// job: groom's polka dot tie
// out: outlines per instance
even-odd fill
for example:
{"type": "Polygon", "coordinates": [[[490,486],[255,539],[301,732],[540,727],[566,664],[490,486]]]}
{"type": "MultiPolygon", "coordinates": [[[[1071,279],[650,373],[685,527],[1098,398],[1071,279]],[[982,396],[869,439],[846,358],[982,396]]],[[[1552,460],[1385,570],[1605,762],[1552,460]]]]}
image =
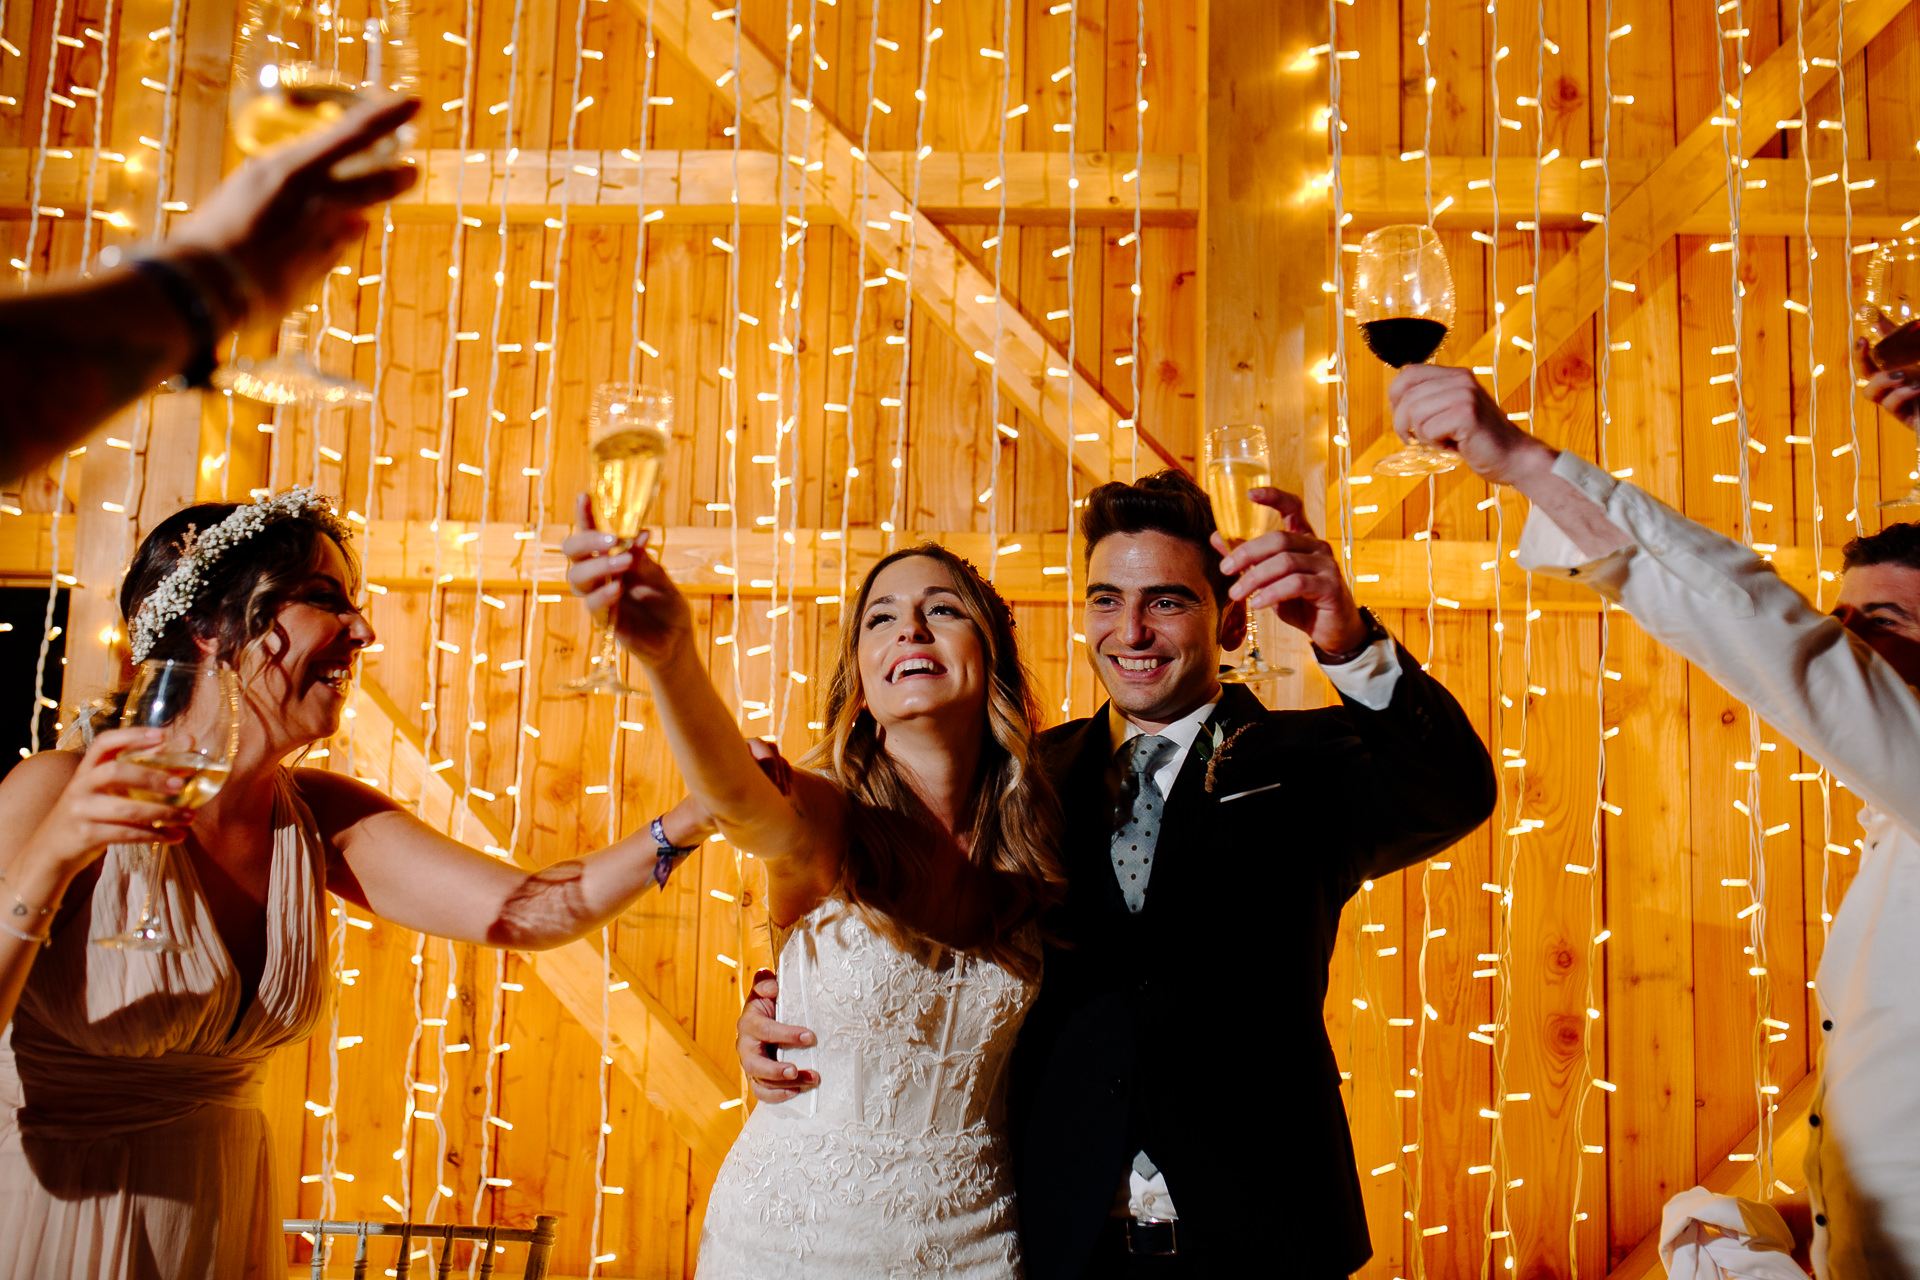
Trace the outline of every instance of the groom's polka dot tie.
{"type": "Polygon", "coordinates": [[[1152,866],[1152,860],[1164,814],[1164,798],[1153,775],[1176,745],[1165,737],[1141,734],[1131,739],[1122,749],[1123,771],[1116,809],[1117,828],[1111,842],[1111,854],[1116,877],[1130,912],[1141,912],[1152,866]]]}

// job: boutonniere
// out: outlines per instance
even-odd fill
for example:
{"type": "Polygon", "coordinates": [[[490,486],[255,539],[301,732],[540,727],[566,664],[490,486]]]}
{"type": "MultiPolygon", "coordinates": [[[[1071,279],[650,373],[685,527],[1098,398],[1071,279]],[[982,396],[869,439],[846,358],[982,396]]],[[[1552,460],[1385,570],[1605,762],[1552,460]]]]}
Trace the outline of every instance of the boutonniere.
{"type": "Polygon", "coordinates": [[[1225,761],[1231,748],[1250,727],[1250,723],[1238,726],[1226,732],[1218,722],[1209,723],[1204,733],[1196,741],[1195,746],[1206,762],[1204,789],[1208,795],[1214,792],[1217,779],[1216,771],[1219,765],[1225,761]]]}

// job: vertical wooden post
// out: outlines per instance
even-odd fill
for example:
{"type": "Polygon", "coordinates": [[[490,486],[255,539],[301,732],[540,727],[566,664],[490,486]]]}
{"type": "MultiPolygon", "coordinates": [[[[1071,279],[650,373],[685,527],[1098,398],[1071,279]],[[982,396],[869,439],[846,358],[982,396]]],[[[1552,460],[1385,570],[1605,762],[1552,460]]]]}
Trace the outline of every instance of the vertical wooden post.
{"type": "MultiPolygon", "coordinates": [[[[1313,376],[1326,348],[1324,280],[1328,279],[1328,189],[1314,182],[1328,170],[1326,133],[1316,125],[1325,100],[1326,58],[1306,55],[1327,42],[1324,7],[1255,0],[1210,0],[1205,9],[1206,111],[1201,220],[1205,255],[1201,274],[1204,351],[1200,428],[1203,432],[1221,425],[1258,422],[1267,426],[1277,485],[1302,495],[1317,530],[1325,531],[1327,424],[1324,389],[1313,376]]],[[[1301,673],[1262,688],[1263,698],[1277,706],[1299,706],[1325,697],[1318,681],[1305,675],[1313,663],[1303,636],[1269,618],[1264,625],[1267,657],[1301,673]]]]}
{"type": "MultiPolygon", "coordinates": [[[[203,395],[190,393],[155,395],[135,404],[89,438],[77,511],[74,572],[79,581],[69,605],[67,656],[61,700],[65,712],[117,683],[121,648],[112,636],[120,620],[117,595],[121,577],[141,537],[158,522],[194,499],[202,431],[203,395]],[[126,442],[132,449],[107,444],[109,438],[126,442]]],[[[173,17],[170,0],[136,0],[126,6],[120,19],[114,104],[107,143],[128,155],[146,156],[147,163],[124,177],[140,234],[159,240],[167,219],[158,206],[163,198],[192,205],[219,182],[224,153],[227,73],[236,18],[235,0],[196,0],[188,6],[179,50],[175,129],[171,151],[169,193],[154,189],[153,154],[137,138],[161,133],[155,111],[158,95],[141,83],[143,77],[165,83],[169,67],[169,42],[150,40],[148,32],[166,27],[173,17]]]]}

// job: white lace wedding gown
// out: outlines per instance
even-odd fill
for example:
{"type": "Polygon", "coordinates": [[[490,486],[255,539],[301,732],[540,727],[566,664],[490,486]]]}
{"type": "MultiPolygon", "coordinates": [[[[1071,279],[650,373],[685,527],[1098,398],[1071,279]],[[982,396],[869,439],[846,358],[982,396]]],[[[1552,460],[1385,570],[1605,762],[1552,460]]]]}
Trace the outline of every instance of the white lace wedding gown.
{"type": "Polygon", "coordinates": [[[818,1035],[816,1048],[786,1055],[821,1078],[818,1088],[783,1104],[758,1106],[726,1158],[710,1198],[697,1261],[700,1280],[964,1277],[968,1280],[1019,1277],[1021,1269],[1010,1163],[1003,1122],[1006,1069],[1014,1042],[1038,986],[991,962],[930,943],[917,957],[887,942],[842,902],[831,901],[801,919],[781,948],[781,1021],[808,1026],[818,1035]]]}

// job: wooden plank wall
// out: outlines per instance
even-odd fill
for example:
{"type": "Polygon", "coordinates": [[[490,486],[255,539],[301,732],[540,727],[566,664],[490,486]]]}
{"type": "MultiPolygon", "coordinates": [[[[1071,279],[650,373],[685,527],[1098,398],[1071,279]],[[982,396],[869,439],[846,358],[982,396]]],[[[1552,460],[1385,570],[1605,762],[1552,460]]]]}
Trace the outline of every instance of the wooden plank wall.
{"type": "MultiPolygon", "coordinates": [[[[1550,611],[1529,623],[1524,595],[1502,611],[1396,610],[1386,619],[1458,694],[1506,764],[1502,817],[1426,869],[1378,882],[1350,912],[1327,1014],[1343,1064],[1377,1254],[1366,1276],[1499,1274],[1600,1276],[1655,1226],[1665,1198],[1703,1177],[1753,1125],[1753,1001],[1738,878],[1746,876],[1747,713],[1621,618],[1594,614],[1550,611]],[[1602,725],[1610,727],[1598,877],[1565,871],[1590,862],[1602,725]]],[[[526,523],[563,517],[586,471],[582,421],[594,385],[625,375],[637,340],[641,377],[673,390],[681,410],[661,519],[718,528],[775,515],[776,403],[779,229],[717,225],[496,224],[489,208],[465,208],[474,224],[377,227],[323,294],[324,324],[377,342],[326,341],[322,356],[380,388],[370,412],[267,415],[240,400],[204,406],[201,495],[313,481],[372,518],[526,523]]],[[[597,1178],[598,1040],[533,982],[522,962],[360,923],[343,929],[338,1031],[277,1063],[271,1096],[288,1211],[318,1212],[325,1123],[306,1103],[337,1109],[336,1215],[383,1215],[385,1196],[448,1217],[522,1222],[539,1210],[563,1215],[557,1273],[587,1274],[599,1183],[601,1275],[691,1275],[708,1178],[638,1086],[611,1078],[605,1175],[597,1178]]],[[[432,748],[537,861],[563,858],[649,818],[679,791],[645,704],[558,697],[554,684],[583,670],[589,628],[572,602],[484,586],[376,596],[373,677],[430,728],[432,748]]],[[[870,528],[889,516],[901,365],[907,363],[902,529],[1065,530],[1063,459],[1017,416],[996,475],[986,369],[907,309],[899,286],[865,289],[856,239],[821,223],[807,234],[795,480],[782,525],[870,528]]],[[[482,8],[463,49],[464,8],[435,0],[416,19],[426,79],[420,145],[447,157],[469,148],[730,148],[731,102],[646,39],[628,10],[599,0],[482,8]]],[[[1611,343],[1609,464],[1717,528],[1738,528],[1738,492],[1710,478],[1737,465],[1728,387],[1730,257],[1705,236],[1663,246],[1598,320],[1542,361],[1529,412],[1549,440],[1595,451],[1602,350],[1611,343]]],[[[1743,244],[1745,393],[1753,432],[1754,540],[1789,548],[1845,540],[1858,462],[1860,520],[1878,528],[1877,495],[1905,488],[1911,439],[1850,398],[1845,377],[1849,247],[1835,238],[1755,237],[1743,244]]],[[[1000,73],[1012,75],[1009,150],[1065,150],[1069,25],[1041,1],[954,0],[934,8],[924,134],[915,135],[919,4],[742,5],[747,37],[816,64],[813,102],[854,135],[864,127],[873,25],[902,48],[877,55],[870,150],[992,151],[1001,138],[1000,73]]],[[[1544,139],[1534,137],[1535,5],[1497,5],[1501,128],[1487,95],[1493,28],[1480,0],[1431,3],[1434,155],[1600,154],[1607,5],[1560,0],[1545,5],[1544,139]]],[[[614,951],[718,1064],[728,1064],[742,973],[767,958],[752,864],[716,846],[611,930],[614,951]]],[[[1762,725],[1761,813],[1793,831],[1765,842],[1772,1014],[1792,1029],[1766,1049],[1773,1081],[1789,1088],[1817,1059],[1807,980],[1853,861],[1823,851],[1856,838],[1847,795],[1789,778],[1816,768],[1762,725]]],[[[1084,153],[1133,150],[1133,52],[1146,49],[1146,150],[1190,155],[1200,147],[1204,73],[1192,5],[1151,0],[1142,32],[1131,0],[1081,0],[1076,144],[1084,153]]],[[[1008,295],[1059,341],[1076,324],[1083,367],[1126,412],[1133,253],[1114,226],[1080,231],[1070,287],[1060,226],[1013,226],[1003,244],[1008,295]]],[[[1613,64],[1612,154],[1647,162],[1715,109],[1710,5],[1612,0],[1613,64]]],[[[839,609],[804,598],[779,619],[758,596],[699,602],[713,671],[771,714],[745,722],[802,754],[839,609]]],[[[1159,225],[1142,233],[1141,422],[1183,460],[1196,452],[1198,229],[1159,225]]],[[[1422,3],[1361,2],[1338,9],[1348,155],[1399,154],[1424,145],[1422,3]]],[[[94,84],[101,48],[135,49],[148,32],[108,29],[105,0],[73,0],[56,43],[51,5],[5,8],[0,148],[39,145],[44,85],[94,84]]],[[[1903,14],[1845,70],[1853,158],[1903,159],[1914,144],[1920,18],[1903,14]]],[[[1449,230],[1465,342],[1573,241],[1514,229],[1514,209],[1490,246],[1449,230]]],[[[1389,530],[1512,546],[1525,510],[1469,482],[1432,510],[1418,493],[1389,530]]],[[[1019,606],[1019,630],[1050,709],[1061,707],[1072,647],[1064,603],[1019,606]]],[[[1384,431],[1384,377],[1348,332],[1354,449],[1384,431]]],[[[1792,35],[1793,7],[1768,0],[1744,7],[1753,63],[1792,35]]],[[[79,260],[81,217],[43,221],[31,262],[42,273],[79,260]]],[[[88,111],[51,107],[49,146],[138,145],[93,134],[88,111]]],[[[138,120],[112,104],[154,91],[116,73],[100,110],[138,120]]],[[[1834,167],[1840,134],[1808,129],[1817,172],[1834,167]]],[[[1786,131],[1758,154],[1798,160],[1803,133],[1786,131]]],[[[954,232],[991,269],[990,226],[954,232]]],[[[0,220],[0,246],[20,257],[28,223],[0,220]]],[[[351,733],[327,747],[332,767],[351,768],[351,733]]],[[[1839,91],[1826,88],[1808,114],[1837,119],[1839,91]]],[[[1082,667],[1069,711],[1094,705],[1082,667]]],[[[135,236],[97,224],[94,246],[135,236]]]]}

